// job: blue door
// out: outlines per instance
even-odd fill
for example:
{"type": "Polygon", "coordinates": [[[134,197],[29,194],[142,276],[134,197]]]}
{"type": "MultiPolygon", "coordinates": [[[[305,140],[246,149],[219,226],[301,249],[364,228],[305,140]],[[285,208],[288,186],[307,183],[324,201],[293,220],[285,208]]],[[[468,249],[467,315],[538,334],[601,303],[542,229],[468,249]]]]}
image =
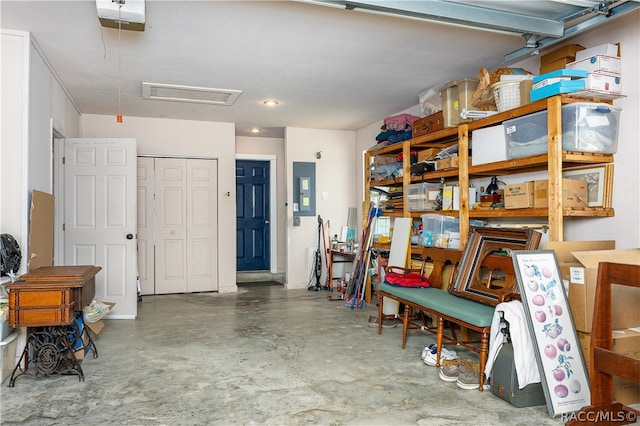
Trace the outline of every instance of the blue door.
{"type": "Polygon", "coordinates": [[[270,188],[269,167],[271,162],[265,161],[243,160],[236,160],[237,247],[237,271],[247,271],[270,270],[270,222],[269,211],[270,188]]]}

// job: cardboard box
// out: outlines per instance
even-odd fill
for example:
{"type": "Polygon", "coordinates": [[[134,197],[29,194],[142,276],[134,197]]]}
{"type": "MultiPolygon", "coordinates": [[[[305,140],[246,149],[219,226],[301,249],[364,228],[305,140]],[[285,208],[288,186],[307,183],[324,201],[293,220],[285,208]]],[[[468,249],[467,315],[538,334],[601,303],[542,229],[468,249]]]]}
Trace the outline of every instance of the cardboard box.
{"type": "Polygon", "coordinates": [[[575,329],[580,332],[591,333],[591,326],[594,296],[595,298],[596,275],[591,274],[589,283],[587,280],[587,271],[584,265],[580,263],[573,253],[578,252],[587,251],[591,252],[598,251],[606,251],[615,249],[615,241],[611,240],[604,240],[600,241],[547,241],[547,249],[554,250],[557,259],[564,285],[565,290],[568,295],[568,302],[572,315],[575,329]],[[591,293],[589,314],[587,314],[587,300],[589,292],[591,293]],[[577,274],[572,278],[571,274],[572,270],[577,274]]]}
{"type": "Polygon", "coordinates": [[[441,170],[445,169],[452,168],[452,159],[458,157],[447,157],[449,158],[440,159],[436,161],[436,170],[441,170]]]}
{"type": "Polygon", "coordinates": [[[450,185],[445,185],[444,187],[443,185],[442,200],[442,210],[445,211],[453,210],[453,205],[454,187],[450,185]]]}
{"type": "Polygon", "coordinates": [[[440,152],[440,149],[436,148],[430,148],[420,151],[418,151],[418,162],[429,161],[434,160],[436,155],[440,152]]]}
{"type": "MultiPolygon", "coordinates": [[[[568,294],[568,301],[576,331],[591,333],[592,326],[598,265],[599,262],[613,262],[629,264],[640,264],[640,249],[612,250],[615,246],[615,241],[566,241],[562,242],[548,241],[547,248],[555,251],[563,281],[568,294]]],[[[635,327],[640,324],[640,291],[634,288],[615,286],[612,295],[612,304],[615,308],[612,315],[613,328],[620,329],[635,327]]]]}
{"type": "Polygon", "coordinates": [[[560,47],[550,52],[540,56],[540,64],[541,66],[550,64],[556,61],[566,58],[570,58],[571,61],[575,60],[577,52],[585,50],[585,47],[577,44],[569,44],[560,47]]]}
{"type": "MultiPolygon", "coordinates": [[[[584,303],[586,317],[585,330],[580,330],[576,327],[580,331],[591,332],[597,280],[598,264],[602,262],[613,262],[618,263],[640,265],[640,249],[577,251],[572,253],[581,265],[575,266],[570,271],[571,283],[579,285],[584,282],[584,299],[580,299],[580,304],[584,303]]],[[[640,323],[640,289],[614,285],[612,289],[612,328],[619,329],[637,327],[640,323]]],[[[569,304],[573,313],[571,291],[569,293],[569,304]]],[[[574,306],[579,303],[574,299],[574,306]]]]}
{"type": "Polygon", "coordinates": [[[575,60],[579,61],[588,58],[598,55],[614,56],[619,56],[619,45],[607,43],[585,49],[584,48],[579,51],[576,51],[575,56],[575,60]]]}
{"type": "Polygon", "coordinates": [[[562,81],[571,80],[571,77],[557,77],[553,78],[548,78],[541,81],[537,82],[532,85],[532,90],[536,90],[549,85],[557,83],[562,81]]]}
{"type": "Polygon", "coordinates": [[[507,160],[507,146],[504,125],[498,125],[472,131],[472,158],[471,165],[477,165],[507,160]]]}
{"type": "MultiPolygon", "coordinates": [[[[640,331],[637,327],[629,329],[613,330],[612,334],[613,340],[612,351],[640,359],[640,331]]],[[[614,376],[613,384],[614,390],[614,400],[627,405],[632,404],[640,403],[640,385],[614,376]]],[[[583,357],[590,375],[590,355],[591,333],[577,332],[578,339],[581,347],[583,357]]]]}
{"type": "MultiPolygon", "coordinates": [[[[451,169],[455,169],[459,168],[459,162],[460,160],[458,156],[453,156],[455,157],[450,157],[436,161],[436,170],[451,169]]],[[[472,158],[468,158],[468,165],[471,165],[472,158]]]]}
{"type": "Polygon", "coordinates": [[[621,94],[621,80],[620,75],[616,74],[589,73],[585,81],[585,90],[596,90],[606,92],[610,94],[621,94]]]}
{"type": "MultiPolygon", "coordinates": [[[[443,188],[442,203],[442,211],[453,210],[460,210],[460,187],[458,186],[445,185],[443,188]]],[[[475,203],[476,193],[476,189],[471,186],[468,190],[469,201],[468,199],[469,206],[475,203]]]]}
{"type": "Polygon", "coordinates": [[[525,79],[520,82],[520,106],[525,105],[531,102],[530,97],[530,93],[532,89],[533,84],[531,79],[525,79]]]}
{"type": "MultiPolygon", "coordinates": [[[[588,207],[588,185],[585,180],[577,179],[563,179],[563,198],[562,196],[563,207],[580,208],[584,208],[588,207]]],[[[538,180],[534,181],[534,207],[539,208],[544,208],[548,207],[548,180],[538,180]]]]}
{"type": "Polygon", "coordinates": [[[621,61],[619,57],[606,56],[602,55],[597,55],[582,60],[569,63],[566,66],[567,69],[579,69],[584,70],[590,73],[597,72],[620,74],[621,72],[621,61]]]}
{"type": "Polygon", "coordinates": [[[510,209],[529,208],[534,207],[534,181],[506,185],[504,188],[504,203],[506,209],[510,209]]]}
{"type": "Polygon", "coordinates": [[[546,65],[542,65],[539,70],[540,75],[546,74],[553,71],[558,70],[564,69],[570,63],[574,60],[571,58],[562,58],[546,65]]]}
{"type": "MultiPolygon", "coordinates": [[[[453,210],[460,210],[460,187],[455,185],[453,192],[453,210]]],[[[476,189],[473,187],[468,187],[468,205],[471,206],[475,203],[476,197],[476,189]]]]}

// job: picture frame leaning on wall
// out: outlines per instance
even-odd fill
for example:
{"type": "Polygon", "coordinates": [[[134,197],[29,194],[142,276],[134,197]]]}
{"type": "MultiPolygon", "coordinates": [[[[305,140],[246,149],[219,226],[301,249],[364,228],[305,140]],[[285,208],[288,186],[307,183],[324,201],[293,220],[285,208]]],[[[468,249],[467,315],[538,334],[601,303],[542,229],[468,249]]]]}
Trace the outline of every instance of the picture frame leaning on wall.
{"type": "Polygon", "coordinates": [[[576,411],[590,404],[590,390],[589,377],[581,350],[554,250],[513,251],[512,258],[529,329],[535,349],[537,362],[550,416],[576,411]]]}
{"type": "Polygon", "coordinates": [[[588,207],[595,207],[611,208],[612,200],[613,176],[613,164],[607,164],[594,167],[585,167],[566,170],[563,173],[563,178],[570,179],[579,179],[587,181],[588,195],[588,207]]]}

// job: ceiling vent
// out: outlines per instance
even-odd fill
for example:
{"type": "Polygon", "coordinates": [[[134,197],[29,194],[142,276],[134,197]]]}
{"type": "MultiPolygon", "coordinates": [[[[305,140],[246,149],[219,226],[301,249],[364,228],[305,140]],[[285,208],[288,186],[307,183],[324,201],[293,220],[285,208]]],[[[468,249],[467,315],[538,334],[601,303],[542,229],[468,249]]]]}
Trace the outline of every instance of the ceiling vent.
{"type": "Polygon", "coordinates": [[[145,0],[96,0],[97,14],[102,26],[117,29],[139,31],[144,31],[145,27],[145,0]]]}
{"type": "Polygon", "coordinates": [[[224,89],[197,87],[142,82],[142,88],[143,98],[148,99],[185,102],[228,106],[232,105],[242,92],[241,90],[224,89]]]}

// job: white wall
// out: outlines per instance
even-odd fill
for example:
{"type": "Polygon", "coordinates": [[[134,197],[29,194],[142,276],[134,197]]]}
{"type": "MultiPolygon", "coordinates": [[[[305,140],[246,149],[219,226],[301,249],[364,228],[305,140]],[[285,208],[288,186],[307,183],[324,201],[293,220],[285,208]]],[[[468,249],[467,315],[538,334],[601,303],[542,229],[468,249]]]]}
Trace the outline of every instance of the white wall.
{"type": "MultiPolygon", "coordinates": [[[[349,207],[357,207],[363,200],[356,197],[356,182],[358,181],[357,160],[355,153],[355,132],[296,128],[288,127],[285,132],[286,173],[287,189],[287,245],[288,249],[286,269],[287,273],[286,288],[305,288],[309,282],[308,247],[317,247],[318,225],[317,215],[320,215],[324,222],[330,221],[332,233],[337,233],[342,227],[347,225],[349,207]],[[316,216],[301,216],[301,226],[293,227],[293,184],[292,180],[293,162],[316,162],[316,216]],[[322,159],[316,159],[317,151],[322,151],[322,159]],[[329,196],[326,200],[322,196],[323,191],[329,196]]],[[[326,277],[321,278],[323,284],[326,277]]]]}
{"type": "MultiPolygon", "coordinates": [[[[616,248],[627,248],[640,247],[640,222],[638,215],[640,208],[640,169],[638,165],[640,161],[640,83],[638,78],[640,71],[640,11],[636,11],[566,41],[561,44],[580,44],[586,47],[590,47],[605,43],[621,43],[622,69],[622,88],[626,97],[614,101],[614,105],[624,108],[621,114],[618,149],[614,157],[614,173],[613,206],[615,210],[615,217],[607,218],[564,218],[564,240],[616,240],[616,248]]],[[[359,169],[357,190],[359,199],[363,200],[363,177],[361,152],[376,144],[375,137],[380,131],[383,118],[379,121],[357,131],[356,149],[359,169]]],[[[533,56],[510,66],[525,68],[536,75],[539,69],[539,56],[533,56]]],[[[403,112],[420,115],[418,105],[416,107],[403,112]]],[[[519,180],[516,176],[503,178],[508,183],[519,180]]],[[[558,45],[547,50],[554,50],[558,45]]]]}
{"type": "MultiPolygon", "coordinates": [[[[285,204],[286,200],[286,169],[285,160],[284,139],[280,138],[244,137],[236,137],[236,154],[242,154],[244,158],[256,158],[260,159],[266,155],[275,156],[276,170],[276,181],[275,192],[276,212],[275,217],[271,217],[271,223],[276,225],[276,239],[275,243],[276,249],[276,273],[285,273],[285,267],[287,212],[285,204]]],[[[271,255],[274,256],[273,249],[271,255]]]]}
{"type": "Polygon", "coordinates": [[[26,272],[26,261],[29,257],[28,248],[28,221],[32,189],[51,193],[53,188],[52,165],[52,122],[60,134],[70,137],[77,137],[79,133],[80,116],[72,100],[67,95],[59,80],[33,38],[28,32],[2,30],[2,107],[0,153],[1,202],[0,214],[1,232],[12,233],[20,245],[23,256],[21,272],[26,272]]]}
{"type": "Polygon", "coordinates": [[[117,123],[115,116],[83,114],[81,137],[96,138],[100,137],[117,138],[131,137],[137,140],[138,155],[198,157],[218,159],[218,195],[219,293],[237,291],[236,280],[236,232],[235,228],[236,218],[235,187],[235,124],[226,123],[133,117],[124,117],[122,123],[117,123]]]}
{"type": "MultiPolygon", "coordinates": [[[[0,213],[0,232],[13,235],[23,251],[26,250],[28,238],[27,224],[28,212],[27,160],[28,144],[28,101],[26,95],[28,87],[29,39],[28,33],[7,32],[2,31],[1,67],[1,97],[0,158],[0,188],[1,192],[0,213]]],[[[23,255],[20,273],[26,272],[26,256],[23,255]]]]}
{"type": "Polygon", "coordinates": [[[587,47],[595,46],[604,43],[621,43],[622,91],[627,97],[613,101],[615,105],[622,108],[617,152],[614,156],[613,206],[615,210],[615,217],[590,219],[571,219],[565,229],[565,240],[592,239],[596,240],[615,239],[617,248],[627,248],[640,247],[640,220],[638,215],[640,210],[640,142],[640,9],[568,41],[587,47]]]}
{"type": "MultiPolygon", "coordinates": [[[[29,33],[9,30],[0,30],[1,44],[1,73],[0,160],[0,232],[13,234],[23,252],[20,274],[27,273],[29,226],[31,194],[34,189],[51,193],[53,186],[53,179],[51,171],[52,123],[60,123],[59,133],[71,137],[78,136],[80,116],[72,100],[67,95],[54,72],[29,33]]],[[[16,361],[20,356],[26,342],[26,328],[23,328],[17,344],[16,361]]]]}

